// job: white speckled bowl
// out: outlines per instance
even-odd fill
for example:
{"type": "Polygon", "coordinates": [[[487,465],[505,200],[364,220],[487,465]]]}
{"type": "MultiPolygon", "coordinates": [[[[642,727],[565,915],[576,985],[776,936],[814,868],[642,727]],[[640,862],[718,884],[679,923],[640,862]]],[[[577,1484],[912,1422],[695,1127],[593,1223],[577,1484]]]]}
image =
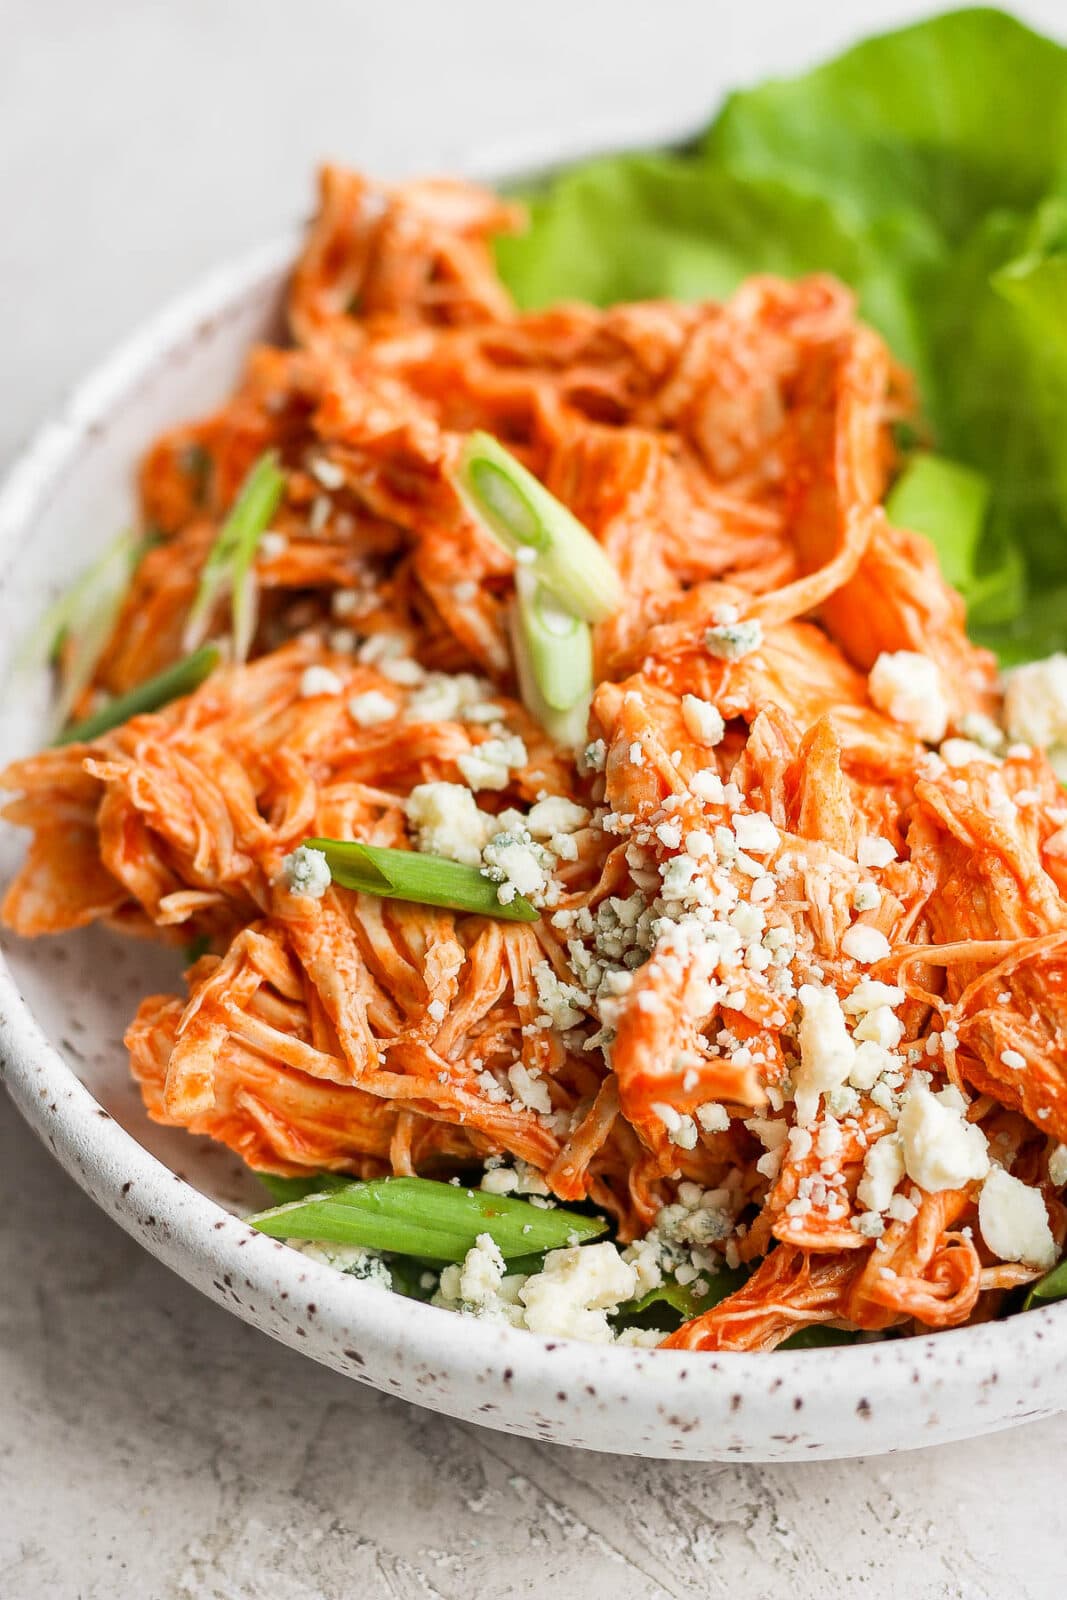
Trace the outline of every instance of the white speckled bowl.
{"type": "MultiPolygon", "coordinates": [[[[68,1171],[127,1231],[192,1284],[264,1331],[346,1374],[424,1405],[497,1428],[578,1446],[646,1456],[720,1460],[803,1460],[885,1452],[966,1437],[1050,1414],[1067,1403],[1067,1306],[1045,1309],[1002,1323],[887,1344],[768,1355],[699,1355],[596,1347],[494,1327],[402,1299],[316,1264],[252,1231],[233,1213],[252,1201],[252,1185],[228,1151],[148,1122],[129,1077],[120,1036],[141,995],[179,984],[174,956],[94,930],[73,937],[25,944],[6,938],[0,969],[0,1068],[18,1108],[68,1171]]],[[[27,752],[41,741],[47,684],[8,682],[12,654],[32,619],[130,515],[132,466],[160,428],[210,407],[227,392],[252,341],[276,333],[286,268],[297,246],[291,238],[215,275],[151,323],[90,378],[17,463],[0,495],[0,759],[27,752]]],[[[5,827],[0,845],[0,872],[6,877],[23,841],[5,827]]]]}

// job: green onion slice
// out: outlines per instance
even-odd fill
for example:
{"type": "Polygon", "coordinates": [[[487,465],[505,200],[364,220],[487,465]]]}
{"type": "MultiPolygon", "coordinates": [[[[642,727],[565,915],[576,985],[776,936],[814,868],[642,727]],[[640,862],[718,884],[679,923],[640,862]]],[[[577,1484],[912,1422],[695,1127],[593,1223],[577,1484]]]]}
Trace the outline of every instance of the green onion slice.
{"type": "Polygon", "coordinates": [[[357,842],[318,838],[304,839],[304,846],[320,851],[326,857],[333,879],[343,887],[381,897],[397,899],[516,921],[536,921],[540,912],[518,893],[507,905],[498,900],[498,886],[474,867],[460,864],[439,856],[413,851],[373,846],[357,842]]]}
{"type": "Polygon", "coordinates": [[[623,605],[622,584],[613,565],[589,530],[491,435],[478,431],[468,437],[454,476],[454,485],[465,507],[535,578],[548,587],[566,609],[589,621],[603,621],[623,605]]]}
{"type": "Polygon", "coordinates": [[[58,745],[90,741],[136,716],[153,711],[173,700],[191,693],[202,684],[221,661],[221,653],[217,646],[207,645],[124,694],[111,700],[94,714],[62,730],[53,742],[58,745]]]}
{"type": "Polygon", "coordinates": [[[1067,1298],[1067,1260],[1063,1260],[1031,1285],[1023,1301],[1022,1310],[1028,1310],[1037,1305],[1049,1304],[1067,1298]]]}
{"type": "Polygon", "coordinates": [[[225,591],[231,596],[234,655],[239,662],[246,659],[255,625],[255,597],[251,571],[258,545],[284,495],[286,478],[279,466],[277,452],[272,450],[260,456],[247,474],[229,514],[221,526],[201,572],[198,589],[186,623],[183,644],[190,651],[203,642],[215,603],[225,591]]]}
{"type": "Polygon", "coordinates": [[[398,1177],[351,1183],[344,1187],[272,1208],[248,1219],[252,1226],[271,1237],[358,1246],[439,1262],[460,1262],[482,1233],[490,1233],[505,1259],[522,1258],[596,1238],[607,1232],[607,1221],[562,1208],[537,1208],[528,1201],[428,1179],[398,1177]]]}
{"type": "Polygon", "coordinates": [[[84,689],[89,684],[118,617],[133,572],[149,541],[126,529],[110,543],[97,561],[52,604],[15,659],[15,671],[33,671],[56,657],[68,639],[71,645],[61,658],[59,693],[55,709],[55,728],[61,728],[84,689]]]}
{"type": "Polygon", "coordinates": [[[542,699],[552,711],[568,711],[580,703],[588,706],[593,687],[593,651],[590,625],[562,607],[552,592],[542,583],[520,571],[516,576],[516,588],[518,623],[524,638],[525,653],[542,699]]]}
{"type": "Polygon", "coordinates": [[[588,719],[592,686],[567,709],[558,710],[549,705],[540,687],[538,671],[528,635],[522,621],[519,601],[509,611],[509,631],[521,699],[528,710],[557,744],[577,749],[586,743],[588,735],[588,719]]]}

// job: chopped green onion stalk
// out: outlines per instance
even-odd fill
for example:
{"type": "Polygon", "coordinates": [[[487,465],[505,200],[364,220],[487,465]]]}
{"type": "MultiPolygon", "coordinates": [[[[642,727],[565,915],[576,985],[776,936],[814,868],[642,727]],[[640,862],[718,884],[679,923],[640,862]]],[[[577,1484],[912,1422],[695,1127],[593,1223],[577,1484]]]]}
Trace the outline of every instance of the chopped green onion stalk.
{"type": "Polygon", "coordinates": [[[54,600],[15,656],[14,665],[17,670],[33,670],[53,659],[65,636],[79,629],[83,621],[97,609],[103,598],[109,598],[116,589],[121,597],[138,553],[140,542],[130,530],[124,530],[111,541],[99,558],[54,600]]]}
{"type": "Polygon", "coordinates": [[[603,621],[615,613],[623,603],[622,585],[614,566],[586,527],[492,436],[476,431],[467,439],[453,480],[466,509],[535,577],[550,589],[564,608],[589,621],[603,621]]]}
{"type": "Polygon", "coordinates": [[[201,572],[197,593],[188,617],[183,638],[184,647],[189,651],[201,643],[206,633],[215,604],[224,593],[231,595],[234,654],[238,662],[246,659],[255,625],[254,588],[251,571],[258,545],[283,497],[286,481],[274,450],[260,456],[248,473],[230,511],[218,533],[201,572]]]}
{"type": "Polygon", "coordinates": [[[250,570],[244,570],[235,580],[231,598],[233,657],[236,662],[243,662],[247,660],[255,633],[258,619],[258,588],[254,573],[250,570]]]}
{"type": "Polygon", "coordinates": [[[1052,1303],[1067,1298],[1067,1260],[1063,1260],[1031,1285],[1023,1301],[1022,1310],[1030,1310],[1035,1306],[1052,1303]]]}
{"type": "Polygon", "coordinates": [[[525,1258],[601,1236],[608,1230],[606,1221],[563,1208],[537,1208],[527,1201],[428,1179],[400,1177],[350,1183],[345,1187],[272,1208],[249,1219],[252,1226],[271,1237],[358,1246],[438,1262],[460,1262],[482,1233],[490,1233],[505,1259],[525,1258]]]}
{"type": "Polygon", "coordinates": [[[332,839],[308,838],[303,844],[324,854],[335,882],[343,887],[374,895],[516,921],[535,921],[540,913],[530,902],[518,894],[506,905],[498,899],[498,886],[476,868],[459,864],[439,856],[332,839]]]}
{"type": "Polygon", "coordinates": [[[63,727],[75,703],[92,679],[96,667],[114,627],[133,572],[148,542],[126,529],[110,543],[98,560],[48,608],[40,623],[15,659],[15,671],[33,671],[49,661],[59,660],[61,677],[55,712],[55,729],[63,727]],[[69,639],[69,649],[62,649],[69,639]]]}
{"type": "Polygon", "coordinates": [[[154,711],[171,701],[191,693],[203,683],[220,662],[221,653],[217,646],[209,645],[201,648],[169,668],[140,684],[125,694],[112,699],[94,714],[62,730],[53,743],[60,745],[90,741],[136,716],[154,711]]]}
{"type": "Polygon", "coordinates": [[[509,612],[509,629],[520,695],[524,705],[557,744],[575,749],[585,745],[588,735],[588,723],[591,689],[579,698],[566,710],[553,709],[542,694],[526,631],[522,624],[519,605],[517,601],[509,612]]]}
{"type": "Polygon", "coordinates": [[[588,705],[593,687],[593,651],[590,625],[561,606],[552,591],[520,570],[516,576],[518,623],[524,637],[525,651],[541,697],[547,706],[554,711],[567,711],[579,704],[588,705]]]}

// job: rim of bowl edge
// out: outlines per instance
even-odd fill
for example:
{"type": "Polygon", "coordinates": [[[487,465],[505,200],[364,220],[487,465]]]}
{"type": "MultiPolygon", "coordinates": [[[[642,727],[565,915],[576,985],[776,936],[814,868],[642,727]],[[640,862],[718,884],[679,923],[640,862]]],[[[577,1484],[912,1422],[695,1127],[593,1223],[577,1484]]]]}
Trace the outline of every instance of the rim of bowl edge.
{"type": "MultiPolygon", "coordinates": [[[[470,1380],[504,1359],[514,1371],[516,1401],[548,1379],[581,1383],[595,1379],[603,1402],[634,1395],[635,1382],[649,1401],[691,1403],[694,1386],[679,1383],[679,1370],[708,1360],[706,1353],[587,1344],[482,1322],[379,1290],[296,1253],[250,1228],[156,1158],[106,1112],[47,1038],[0,952],[0,1073],[19,1109],[65,1169],[97,1203],[169,1267],[245,1320],[257,1319],[203,1282],[223,1257],[251,1288],[275,1304],[279,1277],[299,1278],[298,1302],[313,1297],[322,1309],[317,1324],[397,1350],[470,1380]],[[153,1200],[167,1226],[153,1235],[145,1226],[146,1203],[153,1200]],[[129,1185],[112,1182],[107,1173],[122,1173],[129,1185]],[[183,1203],[173,1206],[176,1180],[183,1203]]],[[[269,243],[215,268],[145,321],[83,379],[15,457],[0,485],[0,582],[15,540],[75,458],[88,433],[137,382],[205,320],[224,312],[293,261],[303,229],[295,226],[269,243]]],[[[1048,1354],[1066,1341],[1067,1306],[1045,1306],[1016,1317],[894,1341],[789,1352],[713,1352],[705,1380],[737,1390],[764,1389],[770,1367],[789,1392],[831,1385],[844,1408],[869,1391],[883,1401],[910,1386],[917,1365],[947,1388],[972,1389],[974,1365],[1007,1372],[1040,1362],[1035,1340],[1049,1335],[1048,1354]]],[[[268,1329],[296,1349],[301,1342],[268,1329]]],[[[472,1420],[501,1427],[493,1418],[476,1416],[472,1420]]]]}

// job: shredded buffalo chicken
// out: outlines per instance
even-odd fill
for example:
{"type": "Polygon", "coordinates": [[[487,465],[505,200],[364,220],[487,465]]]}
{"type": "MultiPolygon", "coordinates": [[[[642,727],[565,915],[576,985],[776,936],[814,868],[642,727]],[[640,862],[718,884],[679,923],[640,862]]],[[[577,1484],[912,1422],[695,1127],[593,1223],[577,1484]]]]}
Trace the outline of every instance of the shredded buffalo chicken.
{"type": "Polygon", "coordinates": [[[888,523],[882,503],[895,469],[891,427],[911,406],[907,381],[833,279],[750,279],[727,304],[662,302],[517,313],[493,268],[492,235],[522,225],[516,209],[480,189],[443,181],[384,188],[332,168],[287,300],[290,342],[253,351],[238,390],[218,412],[161,437],[140,467],[142,522],[152,533],[81,713],[175,663],[205,556],[253,461],[276,449],[286,493],[255,558],[258,622],[249,662],[221,666],[195,693],[84,743],[51,748],[7,768],[8,818],[33,832],[28,858],[2,903],[5,924],[27,937],[101,923],[204,950],[185,973],[186,992],[146,998],[126,1037],[149,1115],[221,1141],[261,1171],[449,1175],[505,1166],[611,1215],[621,1248],[688,1222],[700,1293],[721,1265],[750,1275],[665,1341],[691,1349],[769,1349],[810,1323],[871,1332],[957,1325],[996,1314],[1008,1292],[1056,1260],[1067,1218],[1049,1168],[1067,1134],[1067,809],[1043,752],[997,741],[1000,696],[993,658],[967,640],[963,606],[924,539],[888,523]],[[520,702],[506,626],[515,563],[456,497],[451,471],[472,429],[493,433],[591,530],[623,578],[624,606],[594,630],[596,686],[584,750],[558,747],[520,702]],[[418,848],[420,801],[465,793],[472,860],[500,823],[534,840],[544,879],[537,922],[513,923],[329,888],[319,896],[294,891],[283,864],[309,835],[418,848]],[[891,688],[918,665],[925,688],[918,705],[891,688]]]}

